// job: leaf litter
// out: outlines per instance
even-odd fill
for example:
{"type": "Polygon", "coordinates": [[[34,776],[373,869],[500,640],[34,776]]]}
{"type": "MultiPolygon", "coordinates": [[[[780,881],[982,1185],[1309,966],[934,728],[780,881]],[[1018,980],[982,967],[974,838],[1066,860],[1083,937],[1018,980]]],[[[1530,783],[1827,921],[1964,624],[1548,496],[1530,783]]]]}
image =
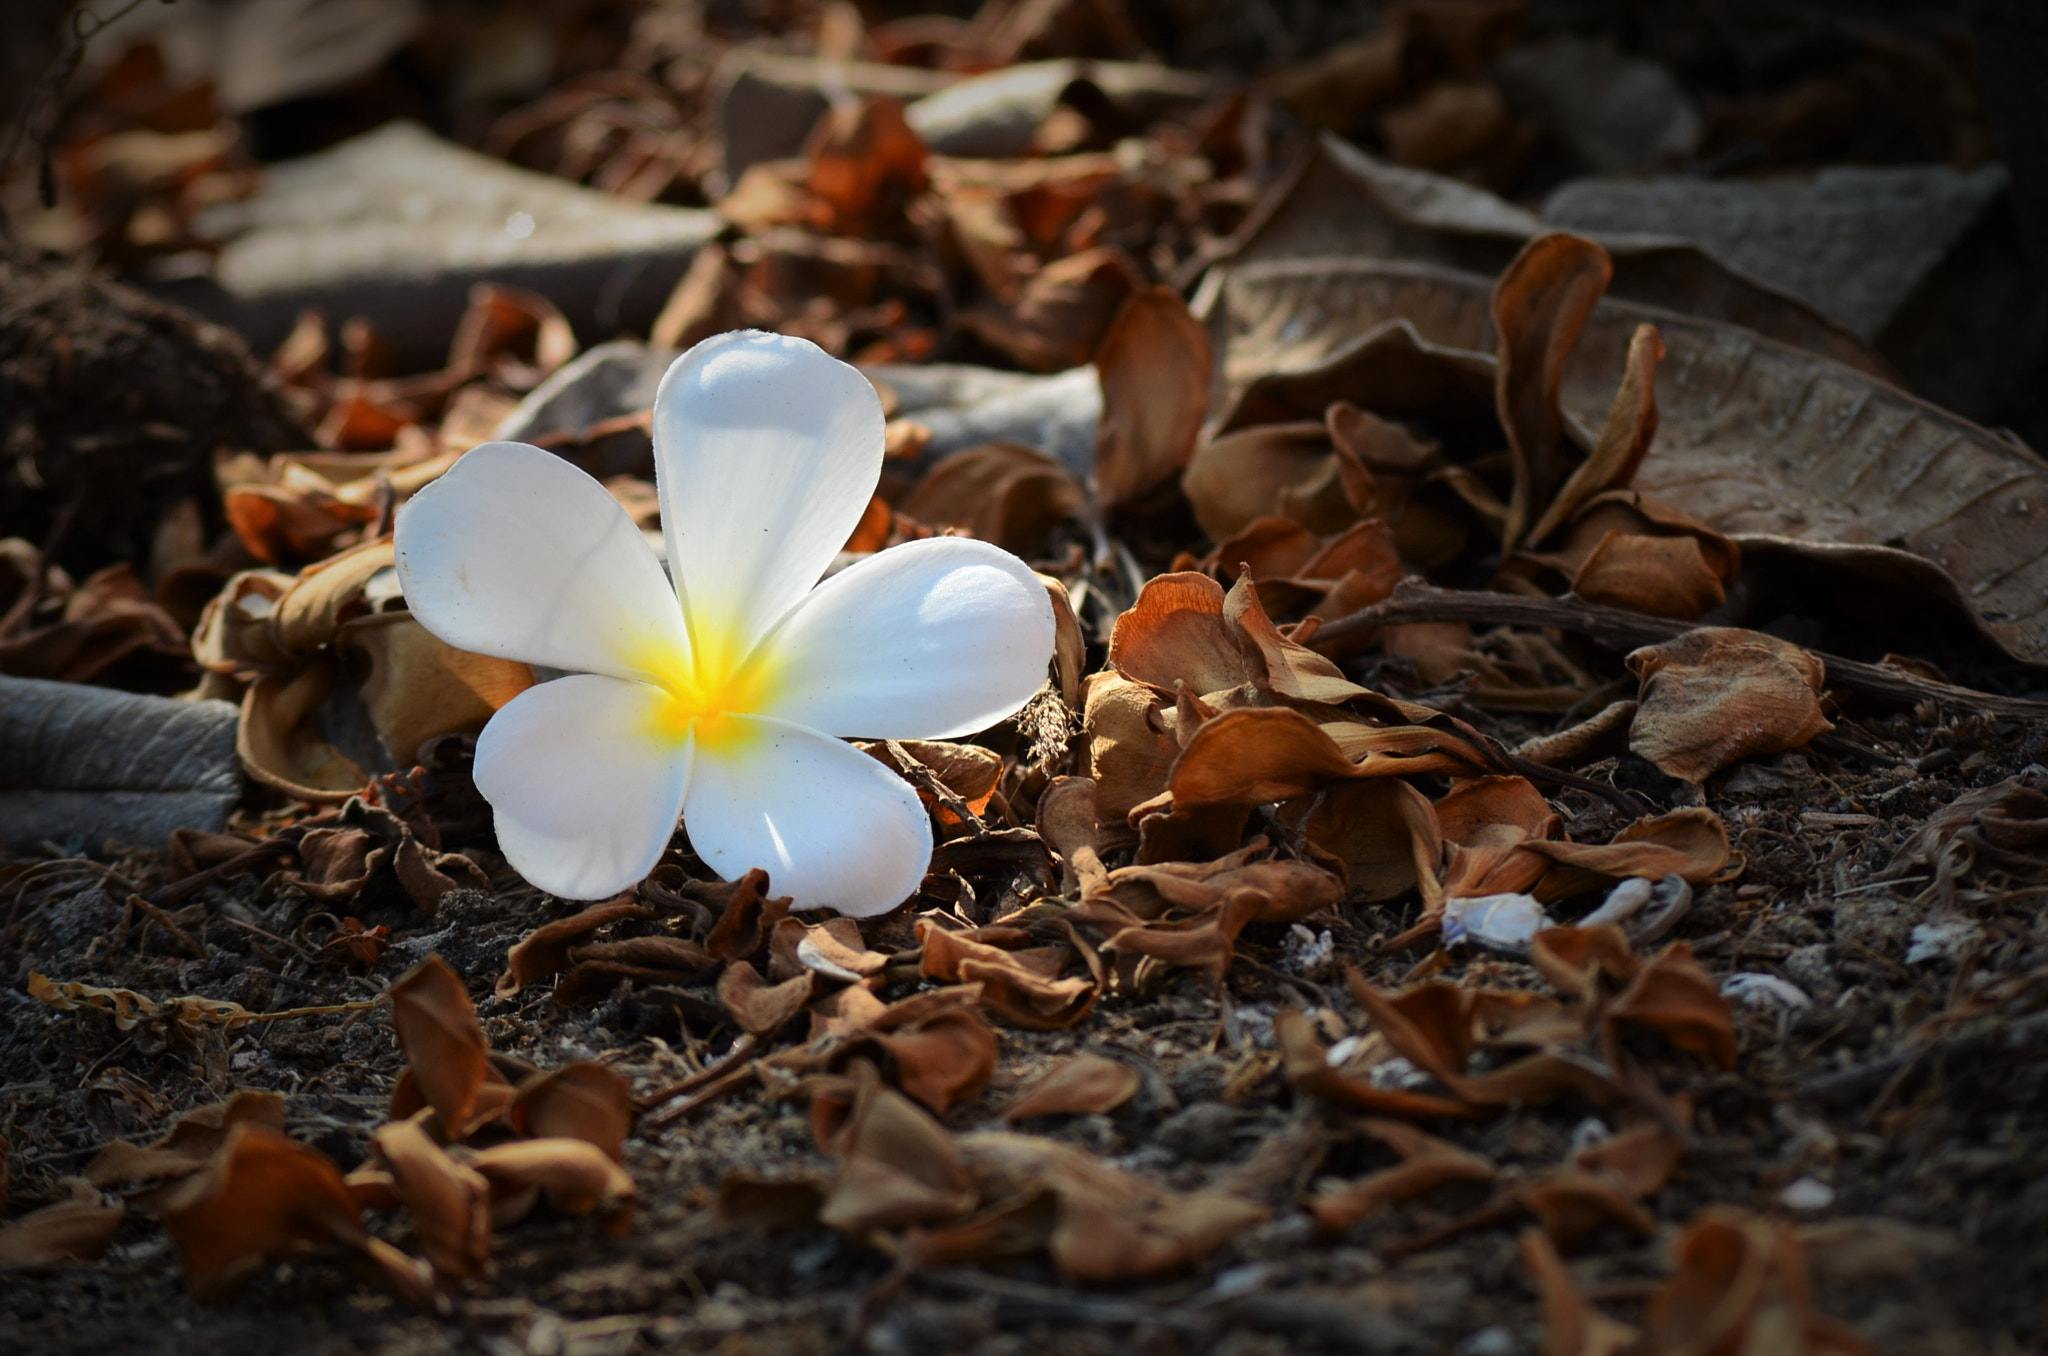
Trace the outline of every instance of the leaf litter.
{"type": "MultiPolygon", "coordinates": [[[[1127,62],[1151,44],[1196,55],[1214,27],[1163,37],[1151,5],[991,5],[972,24],[803,7],[769,59],[724,20],[651,7],[588,73],[481,127],[487,150],[625,199],[716,204],[726,234],[699,250],[648,334],[662,348],[743,324],[782,329],[873,366],[891,422],[884,484],[846,552],[958,531],[1023,554],[1048,582],[1062,631],[1046,690],[1012,725],[961,742],[864,746],[918,789],[939,846],[917,896],[879,920],[793,917],[765,873],[715,881],[680,834],[648,880],[611,901],[552,901],[506,870],[467,770],[475,730],[537,674],[447,649],[412,622],[389,578],[391,513],[586,352],[561,298],[480,281],[448,333],[396,334],[308,311],[249,382],[258,419],[142,518],[120,486],[55,516],[38,486],[1,480],[0,672],[233,701],[248,795],[226,833],[183,829],[165,849],[9,842],[0,869],[14,1014],[0,1043],[0,1254],[14,1329],[55,1350],[169,1323],[268,1351],[338,1320],[354,1342],[605,1351],[755,1341],[779,1349],[1004,1350],[1015,1335],[1065,1349],[1708,1351],[1990,1350],[2034,1337],[2041,1146],[2023,1116],[2041,1088],[2040,723],[2031,454],[1903,390],[1888,354],[1686,238],[1552,232],[1527,208],[1555,157],[1611,173],[1629,140],[1555,83],[1642,69],[1518,32],[1521,4],[1416,0],[1309,56],[1270,47],[1254,82],[1127,62]],[[1091,372],[1090,446],[992,442],[940,454],[885,375],[929,361],[1091,372]],[[403,371],[397,353],[445,352],[438,370],[403,371]]],[[[68,112],[64,192],[33,229],[123,267],[216,247],[200,208],[261,190],[248,132],[144,41],[68,112]]],[[[1877,44],[1788,91],[1696,107],[1698,71],[1654,85],[1662,154],[1684,158],[1749,135],[1786,171],[1835,132],[1816,101],[1898,102],[1898,50],[1877,44]]],[[[571,383],[588,415],[539,439],[592,472],[657,536],[644,405],[571,383]]],[[[1953,99],[1917,133],[1965,164],[1974,133],[1953,99]]]]}

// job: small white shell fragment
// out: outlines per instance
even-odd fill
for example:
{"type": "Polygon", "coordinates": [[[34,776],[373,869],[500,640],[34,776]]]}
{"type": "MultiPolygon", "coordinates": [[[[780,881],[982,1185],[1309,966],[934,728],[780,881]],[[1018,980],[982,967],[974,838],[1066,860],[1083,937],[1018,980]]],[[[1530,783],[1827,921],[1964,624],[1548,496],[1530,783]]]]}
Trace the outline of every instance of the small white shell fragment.
{"type": "Polygon", "coordinates": [[[1807,1007],[1813,1001],[1803,990],[1787,981],[1772,975],[1744,971],[1730,976],[1721,985],[1722,994],[1734,1002],[1783,1013],[1790,1013],[1807,1007]]]}
{"type": "Polygon", "coordinates": [[[1586,1116],[1572,1128],[1569,1138],[1569,1152],[1575,1153],[1611,1139],[1614,1133],[1598,1116],[1586,1116]]]}
{"type": "Polygon", "coordinates": [[[1621,923],[1638,913],[1650,900],[1654,887],[1653,882],[1645,878],[1634,877],[1620,880],[1610,891],[1601,904],[1579,921],[1578,927],[1595,927],[1621,923]]]}
{"type": "Polygon", "coordinates": [[[1983,935],[1983,929],[1972,920],[1951,917],[1914,926],[1910,936],[1910,945],[1905,958],[1908,965],[1937,960],[1957,961],[1972,948],[1983,935]]]}
{"type": "Polygon", "coordinates": [[[1783,1188],[1779,1195],[1780,1202],[1787,1209],[1799,1212],[1812,1212],[1826,1209],[1833,1204],[1836,1196],[1834,1188],[1812,1176],[1802,1176],[1783,1188]]]}
{"type": "Polygon", "coordinates": [[[1535,933],[1552,925],[1541,905],[1528,894],[1509,893],[1452,899],[1446,902],[1442,919],[1442,936],[1446,947],[1467,941],[1474,944],[1519,955],[1526,955],[1535,933]]]}
{"type": "Polygon", "coordinates": [[[1331,1045],[1326,1052],[1326,1064],[1332,1068],[1341,1068],[1363,1046],[1363,1037],[1356,1035],[1348,1035],[1331,1045]]]}

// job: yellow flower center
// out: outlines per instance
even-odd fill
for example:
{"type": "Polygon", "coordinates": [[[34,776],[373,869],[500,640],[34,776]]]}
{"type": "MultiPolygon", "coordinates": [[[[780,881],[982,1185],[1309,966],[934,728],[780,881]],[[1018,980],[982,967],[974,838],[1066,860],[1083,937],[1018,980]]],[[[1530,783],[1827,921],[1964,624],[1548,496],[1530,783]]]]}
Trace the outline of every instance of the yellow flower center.
{"type": "Polygon", "coordinates": [[[750,654],[741,651],[736,628],[721,626],[692,627],[693,650],[687,655],[675,647],[656,644],[634,657],[635,666],[654,676],[666,696],[654,716],[654,736],[676,743],[693,733],[700,743],[730,753],[759,734],[759,727],[747,721],[732,719],[761,711],[778,685],[779,674],[764,646],[750,654]]]}

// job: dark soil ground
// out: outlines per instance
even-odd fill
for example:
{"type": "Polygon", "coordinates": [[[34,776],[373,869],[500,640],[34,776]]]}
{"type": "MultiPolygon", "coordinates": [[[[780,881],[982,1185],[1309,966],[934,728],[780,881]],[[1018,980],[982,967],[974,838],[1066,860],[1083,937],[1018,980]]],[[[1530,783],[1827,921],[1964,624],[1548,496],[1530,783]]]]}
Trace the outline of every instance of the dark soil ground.
{"type": "MultiPolygon", "coordinates": [[[[0,1294],[9,1348],[25,1352],[158,1351],[810,1352],[1539,1351],[1541,1326],[1510,1226],[1485,1227],[1403,1256],[1398,1245],[1475,1207],[1486,1192],[1444,1189],[1322,1241],[1297,1201],[1317,1175],[1356,1176],[1378,1165],[1369,1141],[1288,1088],[1272,1051],[1271,1016],[1284,1007],[1327,1006],[1357,1016],[1333,971],[1276,928],[1247,938],[1224,995],[1184,972],[1143,1003],[1112,999],[1068,1033],[1001,1032],[1001,1066],[989,1089],[945,1118],[953,1128],[974,1128],[1054,1055],[1099,1048],[1146,1070],[1145,1091],[1122,1112],[1033,1125],[1176,1187],[1256,1183],[1275,1213],[1187,1276],[1139,1289],[1075,1289],[1041,1263],[892,1277],[889,1261],[824,1230],[765,1235],[720,1224],[710,1206],[725,1173],[823,1170],[802,1104],[747,1085],[627,1151],[643,1202],[630,1235],[607,1240],[583,1220],[537,1218],[500,1236],[496,1279],[468,1289],[450,1321],[417,1316],[338,1266],[315,1260],[279,1267],[226,1304],[186,1298],[171,1243],[155,1221],[131,1219],[100,1265],[15,1276],[0,1294]]],[[[1832,1188],[1832,1202],[1798,1212],[1823,1306],[1886,1352],[1997,1353],[2036,1349],[2048,1327],[2039,1279],[2048,1263],[2048,1069],[2034,1048],[1999,1051],[1983,1030],[2036,1005],[2048,952],[2035,892],[1957,874],[1880,879],[1899,848],[1945,803],[2048,759],[2048,729],[1930,711],[1845,724],[1885,765],[1799,753],[1741,766],[1706,789],[1747,863],[1739,878],[1704,889],[1679,930],[1715,975],[1775,975],[1812,997],[1796,1012],[1737,1004],[1742,1053],[1737,1071],[1666,1070],[1697,1103],[1697,1139],[1652,1209],[1670,1227],[1713,1201],[1783,1212],[1786,1187],[1809,1178],[1832,1188]],[[1934,917],[1974,923],[1955,954],[1907,963],[1912,928],[1934,917]]],[[[498,868],[492,896],[461,894],[435,919],[396,905],[365,913],[399,939],[372,974],[308,963],[309,901],[243,877],[201,893],[174,918],[207,954],[196,960],[159,925],[122,929],[122,896],[101,865],[52,866],[18,881],[0,940],[0,1132],[13,1141],[17,1199],[33,1197],[114,1137],[153,1138],[180,1112],[246,1086],[289,1093],[290,1131],[350,1167],[363,1160],[402,1063],[383,1009],[173,1037],[118,1031],[106,1015],[49,1010],[22,993],[30,970],[163,996],[194,992],[264,1010],[371,998],[402,968],[436,951],[465,975],[493,1045],[542,1064],[601,1057],[647,1091],[716,1058],[732,1039],[708,989],[629,992],[565,1013],[541,986],[503,1003],[490,995],[508,945],[567,911],[498,868]]],[[[1556,1163],[1592,1112],[1568,1101],[1442,1132],[1513,1171],[1556,1163]]],[[[1578,1250],[1578,1276],[1598,1302],[1625,1316],[1666,1268],[1659,1242],[1602,1233],[1578,1250]]],[[[1307,921],[1379,984],[1396,983],[1424,956],[1377,949],[1407,922],[1406,909],[1342,906],[1307,921]]],[[[1448,973],[1498,987],[1541,985],[1519,962],[1461,957],[1448,973]]],[[[1574,836],[1601,836],[1607,805],[1575,791],[1562,798],[1574,836]]],[[[108,865],[148,889],[163,864],[139,853],[108,865]]],[[[1595,774],[1657,788],[1648,765],[1608,765],[1595,774]]],[[[880,947],[903,923],[868,929],[880,947]]]]}

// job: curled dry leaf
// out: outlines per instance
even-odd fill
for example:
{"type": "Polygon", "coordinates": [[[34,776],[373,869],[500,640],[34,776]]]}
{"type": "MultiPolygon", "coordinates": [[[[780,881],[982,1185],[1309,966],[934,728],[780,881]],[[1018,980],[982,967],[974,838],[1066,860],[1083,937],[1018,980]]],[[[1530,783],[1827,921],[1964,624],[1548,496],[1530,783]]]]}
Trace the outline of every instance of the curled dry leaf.
{"type": "Polygon", "coordinates": [[[1998,872],[2016,881],[2037,883],[2048,879],[2048,778],[2031,769],[1988,787],[1966,792],[1948,805],[1937,809],[1922,828],[1899,849],[1882,875],[1893,879],[1917,870],[1935,870],[1957,865],[1962,877],[1998,872]]]}
{"type": "Polygon", "coordinates": [[[499,999],[511,999],[525,986],[568,969],[570,949],[601,928],[619,920],[650,917],[653,911],[623,897],[591,906],[571,916],[542,925],[508,950],[505,971],[497,979],[494,991],[499,999]]]}
{"type": "Polygon", "coordinates": [[[536,1138],[500,1144],[465,1154],[466,1165],[489,1181],[494,1190],[536,1188],[545,1191],[553,1208],[569,1214],[598,1214],[608,1235],[621,1235],[630,1228],[635,1189],[630,1175],[600,1147],[578,1138],[536,1138]]]}
{"type": "Polygon", "coordinates": [[[1821,712],[1818,694],[1824,680],[1824,667],[1811,654],[1776,638],[1734,628],[1711,628],[1687,633],[1666,644],[1632,651],[1628,663],[1642,681],[1640,705],[1630,729],[1630,749],[1672,776],[1696,783],[1743,757],[1800,747],[1834,727],[1821,712]]]}
{"type": "Polygon", "coordinates": [[[1702,1210],[1675,1242],[1673,1275],[1650,1301],[1645,1314],[1646,1342],[1658,1351],[1749,1352],[1767,1346],[1814,1355],[1867,1356],[1873,1349],[1851,1330],[1817,1312],[1802,1246],[1790,1227],[1731,1207],[1717,1206],[1702,1210]]]}
{"type": "Polygon", "coordinates": [[[89,1262],[99,1258],[127,1212],[124,1204],[118,1201],[109,1204],[95,1185],[83,1178],[71,1177],[61,1180],[70,1197],[35,1210],[0,1226],[0,1270],[19,1267],[40,1267],[72,1262],[89,1262]]]}
{"type": "Polygon", "coordinates": [[[1400,1162],[1348,1184],[1324,1182],[1307,1203],[1320,1233],[1336,1235],[1375,1212],[1453,1181],[1489,1181],[1497,1172],[1492,1161],[1397,1121],[1367,1116],[1361,1126],[1397,1154],[1400,1162]]]}
{"type": "MultiPolygon", "coordinates": [[[[1265,1207],[1218,1190],[1172,1193],[1072,1146],[1037,1137],[986,1130],[959,1138],[961,1161],[985,1202],[1017,1202],[1041,1194],[1050,1196],[1056,1205],[1043,1246],[1062,1276],[1076,1281],[1111,1282],[1170,1274],[1191,1265],[1270,1213],[1265,1207]]],[[[913,1256],[959,1257],[962,1253],[941,1232],[913,1243],[913,1256]]]]}
{"type": "Polygon", "coordinates": [[[1382,1116],[1470,1118],[1480,1114],[1464,1103],[1441,1095],[1379,1086],[1364,1079],[1353,1077],[1330,1065],[1327,1049],[1318,1034],[1315,1019],[1299,1010],[1287,1010],[1275,1017],[1275,1034],[1283,1056],[1286,1076],[1293,1086],[1336,1106],[1382,1116]]]}
{"type": "Polygon", "coordinates": [[[1153,688],[1108,671],[1089,676],[1084,687],[1083,723],[1088,775],[1097,785],[1100,813],[1105,821],[1123,820],[1138,806],[1154,799],[1166,788],[1169,774],[1180,751],[1174,736],[1164,729],[1166,713],[1171,709],[1153,688]]]}
{"type": "Polygon", "coordinates": [[[490,1183],[474,1170],[455,1160],[424,1130],[417,1119],[387,1123],[372,1133],[372,1150],[391,1179],[393,1196],[410,1212],[419,1248],[438,1275],[456,1280],[477,1278],[488,1272],[491,1243],[490,1183]]]}
{"type": "Polygon", "coordinates": [[[1089,1052],[1066,1058],[1027,1085],[1000,1112],[1004,1120],[1016,1121],[1038,1116],[1109,1113],[1130,1100],[1139,1090],[1142,1082],[1136,1070],[1124,1062],[1089,1052]]]}
{"type": "Polygon", "coordinates": [[[582,1140],[601,1149],[615,1162],[623,1162],[624,1144],[633,1123],[633,1099],[626,1078],[604,1065],[584,1060],[533,1077],[518,1085],[506,1116],[514,1131],[535,1138],[568,1138],[582,1140]]]}
{"type": "Polygon", "coordinates": [[[426,1267],[365,1232],[358,1207],[338,1171],[324,1155],[265,1126],[245,1123],[234,1126],[209,1168],[180,1184],[161,1205],[163,1218],[182,1255],[188,1289],[200,1299],[228,1293],[264,1264],[302,1254],[326,1244],[338,1244],[362,1252],[401,1296],[420,1307],[432,1307],[436,1295],[426,1267]]]}
{"type": "Polygon", "coordinates": [[[96,1186],[102,1187],[188,1176],[204,1167],[218,1150],[236,1123],[258,1123],[282,1134],[285,1123],[285,1098],[281,1093],[240,1089],[227,1100],[202,1106],[182,1115],[169,1131],[149,1146],[140,1146],[123,1139],[111,1140],[85,1167],[84,1177],[96,1186]]]}
{"type": "Polygon", "coordinates": [[[984,928],[960,932],[947,931],[928,920],[919,920],[917,931],[922,950],[921,971],[925,976],[955,983],[981,985],[980,1003],[1005,1022],[1030,1030],[1055,1030],[1073,1026],[1091,1011],[1100,996],[1100,984],[1087,978],[1059,978],[1075,954],[1069,945],[1033,946],[1031,935],[1015,929],[984,928]]]}
{"type": "MultiPolygon", "coordinates": [[[[434,1110],[441,1132],[450,1139],[461,1139],[476,1125],[497,1115],[503,1108],[505,1090],[500,1084],[489,1097],[483,1095],[490,1070],[488,1043],[463,983],[446,961],[435,954],[389,986],[393,1028],[407,1064],[413,1094],[434,1110]]],[[[397,1104],[408,1086],[403,1080],[394,1094],[393,1117],[401,1119],[410,1113],[397,1104]]]]}
{"type": "Polygon", "coordinates": [[[1208,335],[1175,291],[1155,286],[1130,297],[1122,307],[1094,359],[1102,389],[1103,413],[1097,435],[1094,477],[1097,496],[1106,511],[1128,504],[1177,477],[1188,462],[1208,406],[1211,357],[1208,335]]]}
{"type": "Polygon", "coordinates": [[[1019,444],[999,442],[951,453],[926,472],[898,507],[903,516],[916,523],[960,529],[976,538],[1026,556],[1040,555],[1054,526],[1081,513],[1087,503],[1087,492],[1064,463],[1039,451],[1019,444]]]}
{"type": "Polygon", "coordinates": [[[851,1075],[819,1084],[811,1109],[813,1129],[820,1147],[840,1160],[839,1170],[818,1212],[819,1222],[858,1237],[912,1223],[954,1218],[972,1210],[977,1200],[952,1136],[910,1099],[881,1083],[870,1065],[856,1061],[851,1075]]]}
{"type": "Polygon", "coordinates": [[[751,963],[736,960],[728,963],[721,973],[717,985],[717,996],[721,1004],[743,1031],[755,1036],[766,1037],[775,1034],[809,1005],[817,984],[817,975],[807,969],[775,985],[765,981],[751,963]]]}
{"type": "Polygon", "coordinates": [[[1587,1299],[1546,1231],[1533,1228],[1524,1230],[1519,1239],[1519,1249],[1524,1265],[1535,1278],[1542,1301],[1545,1331],[1544,1356],[1621,1356],[1635,1344],[1639,1331],[1600,1312],[1587,1299]]]}

